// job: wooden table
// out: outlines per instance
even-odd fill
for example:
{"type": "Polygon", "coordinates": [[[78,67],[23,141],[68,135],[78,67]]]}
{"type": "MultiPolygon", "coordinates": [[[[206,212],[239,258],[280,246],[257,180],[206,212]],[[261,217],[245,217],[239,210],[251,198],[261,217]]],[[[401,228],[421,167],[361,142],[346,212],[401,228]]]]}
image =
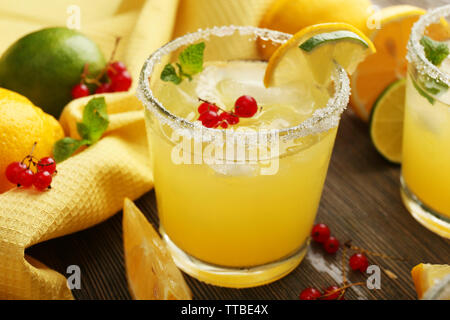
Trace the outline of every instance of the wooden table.
{"type": "MultiPolygon", "coordinates": [[[[336,237],[342,241],[351,239],[355,245],[392,256],[404,258],[404,261],[370,257],[370,263],[379,265],[382,270],[381,290],[369,290],[364,287],[356,287],[349,289],[346,295],[346,299],[416,299],[410,272],[411,268],[420,262],[437,263],[450,263],[450,242],[432,233],[415,221],[402,205],[399,192],[399,167],[388,163],[379,156],[373,147],[369,138],[367,125],[355,117],[351,112],[347,111],[343,116],[324,189],[317,220],[328,224],[336,237]],[[397,276],[395,280],[388,277],[384,270],[389,270],[397,276]]],[[[27,250],[27,253],[37,258],[56,270],[64,274],[68,265],[75,264],[80,266],[82,289],[72,291],[76,299],[130,299],[126,281],[123,256],[121,212],[103,223],[84,231],[40,244],[27,250]]],[[[320,247],[312,244],[306,257],[299,267],[286,277],[270,285],[248,289],[227,289],[204,284],[186,275],[187,281],[191,288],[195,299],[298,299],[299,292],[305,287],[314,286],[320,288],[338,283],[342,280],[341,267],[341,258],[342,250],[335,256],[326,255],[320,247]]],[[[138,200],[137,204],[154,225],[158,225],[154,192],[150,191],[138,200]]],[[[425,7],[436,6],[450,1],[415,1],[425,7]]],[[[365,275],[349,272],[350,282],[364,281],[365,275]]],[[[392,1],[377,1],[383,5],[395,3],[411,3],[411,1],[392,1]]]]}

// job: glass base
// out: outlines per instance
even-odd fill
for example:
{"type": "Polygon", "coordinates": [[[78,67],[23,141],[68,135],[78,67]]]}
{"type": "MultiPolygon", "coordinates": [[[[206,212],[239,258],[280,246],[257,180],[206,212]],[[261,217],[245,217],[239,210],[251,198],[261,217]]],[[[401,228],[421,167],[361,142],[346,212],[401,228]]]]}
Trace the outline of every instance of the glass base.
{"type": "Polygon", "coordinates": [[[186,273],[195,278],[206,283],[222,287],[237,288],[246,288],[258,286],[270,283],[283,277],[289,273],[297,267],[305,256],[308,243],[303,244],[300,249],[290,256],[275,262],[263,265],[247,268],[243,268],[223,267],[207,263],[191,256],[182,250],[172,242],[168,235],[160,227],[160,232],[167,246],[171,253],[175,263],[178,267],[186,273]]]}
{"type": "Polygon", "coordinates": [[[413,217],[420,223],[428,229],[441,236],[445,238],[450,239],[450,219],[432,209],[428,207],[422,202],[419,199],[407,186],[402,176],[401,179],[401,194],[403,202],[406,207],[413,217]]]}

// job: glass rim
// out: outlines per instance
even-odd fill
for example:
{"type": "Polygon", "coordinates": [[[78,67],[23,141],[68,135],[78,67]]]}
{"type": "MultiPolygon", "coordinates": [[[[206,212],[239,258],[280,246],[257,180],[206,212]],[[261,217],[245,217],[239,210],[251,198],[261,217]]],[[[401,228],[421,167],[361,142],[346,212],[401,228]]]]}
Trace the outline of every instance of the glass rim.
{"type": "Polygon", "coordinates": [[[407,59],[409,63],[413,63],[422,75],[427,75],[435,80],[441,81],[450,87],[450,75],[440,70],[439,67],[431,63],[426,57],[424,48],[420,43],[421,38],[425,33],[425,29],[432,24],[438,23],[440,19],[450,14],[450,5],[446,5],[429,10],[426,14],[421,16],[419,20],[413,25],[407,47],[407,59]]]}
{"type": "MultiPolygon", "coordinates": [[[[292,37],[293,35],[268,29],[249,26],[240,26],[230,25],[225,26],[202,29],[192,33],[188,33],[169,42],[164,45],[151,54],[146,60],[141,70],[137,91],[137,96],[144,105],[145,108],[157,116],[163,123],[167,123],[174,129],[201,130],[205,135],[205,131],[211,137],[220,133],[226,134],[228,137],[235,135],[240,138],[248,133],[240,130],[216,128],[206,128],[200,123],[189,121],[172,113],[154,96],[150,86],[150,80],[155,65],[160,62],[162,57],[173,52],[182,46],[194,43],[202,39],[208,40],[209,36],[216,36],[221,37],[230,36],[237,32],[241,35],[251,35],[259,37],[263,40],[270,41],[277,43],[283,43],[292,37]]],[[[269,135],[277,134],[281,137],[286,140],[322,133],[338,126],[341,114],[346,108],[348,104],[350,95],[350,80],[345,70],[335,61],[336,67],[332,76],[334,81],[334,95],[328,99],[326,106],[316,109],[313,114],[299,124],[288,128],[265,130],[270,131],[269,135]]]]}

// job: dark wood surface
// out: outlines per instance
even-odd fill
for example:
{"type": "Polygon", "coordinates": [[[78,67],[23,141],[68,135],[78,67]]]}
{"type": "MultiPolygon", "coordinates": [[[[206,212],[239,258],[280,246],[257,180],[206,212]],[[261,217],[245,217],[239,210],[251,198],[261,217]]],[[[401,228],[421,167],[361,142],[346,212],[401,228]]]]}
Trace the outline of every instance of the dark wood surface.
{"type": "MultiPolygon", "coordinates": [[[[401,257],[404,261],[371,257],[370,262],[394,273],[398,279],[391,279],[383,270],[381,280],[381,290],[369,290],[364,287],[356,287],[349,289],[346,295],[346,299],[415,299],[416,296],[410,274],[411,267],[421,262],[436,263],[450,263],[450,242],[430,232],[415,221],[402,205],[399,192],[399,167],[388,163],[379,156],[370,142],[367,125],[347,111],[342,119],[322,197],[321,203],[316,221],[327,222],[335,236],[343,242],[351,239],[355,245],[392,256],[401,257]]],[[[72,291],[76,299],[130,299],[126,281],[123,256],[121,212],[103,223],[84,231],[40,244],[28,249],[27,253],[40,260],[56,270],[64,274],[67,266],[75,264],[80,266],[82,289],[72,291]]],[[[306,257],[297,269],[284,278],[270,285],[248,289],[227,289],[204,284],[186,275],[187,281],[192,290],[195,299],[298,299],[298,294],[303,288],[311,286],[321,288],[338,283],[342,280],[341,267],[341,258],[342,250],[335,256],[326,255],[320,247],[312,244],[306,257]]],[[[139,199],[136,203],[155,226],[158,224],[154,193],[152,190],[139,199]]],[[[415,1],[425,7],[439,5],[450,1],[415,1]]],[[[364,281],[365,275],[349,272],[350,282],[364,281]]],[[[412,1],[395,1],[377,1],[383,5],[394,3],[412,3],[412,1]]]]}

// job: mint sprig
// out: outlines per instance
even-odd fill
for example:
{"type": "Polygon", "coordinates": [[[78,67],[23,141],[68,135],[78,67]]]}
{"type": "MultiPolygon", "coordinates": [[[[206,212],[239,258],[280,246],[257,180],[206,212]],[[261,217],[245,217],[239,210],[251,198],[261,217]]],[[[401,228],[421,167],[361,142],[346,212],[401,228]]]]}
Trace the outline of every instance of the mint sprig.
{"type": "Polygon", "coordinates": [[[192,76],[202,71],[203,69],[203,63],[205,44],[204,42],[191,45],[184,49],[180,54],[178,58],[179,62],[175,63],[177,69],[170,63],[166,64],[160,76],[161,80],[168,82],[172,82],[177,85],[182,82],[183,78],[188,78],[191,82],[192,76]]]}
{"type": "Polygon", "coordinates": [[[420,42],[424,48],[424,50],[426,57],[430,62],[436,66],[440,66],[440,65],[447,57],[450,53],[450,51],[447,44],[443,42],[436,41],[432,39],[427,36],[423,36],[420,42]]]}
{"type": "Polygon", "coordinates": [[[54,144],[53,151],[54,157],[56,162],[60,162],[68,158],[82,146],[87,145],[91,145],[97,142],[106,130],[109,124],[109,120],[106,103],[104,97],[98,97],[90,100],[83,110],[82,122],[77,122],[77,131],[82,139],[79,140],[68,137],[59,140],[54,144]]]}

